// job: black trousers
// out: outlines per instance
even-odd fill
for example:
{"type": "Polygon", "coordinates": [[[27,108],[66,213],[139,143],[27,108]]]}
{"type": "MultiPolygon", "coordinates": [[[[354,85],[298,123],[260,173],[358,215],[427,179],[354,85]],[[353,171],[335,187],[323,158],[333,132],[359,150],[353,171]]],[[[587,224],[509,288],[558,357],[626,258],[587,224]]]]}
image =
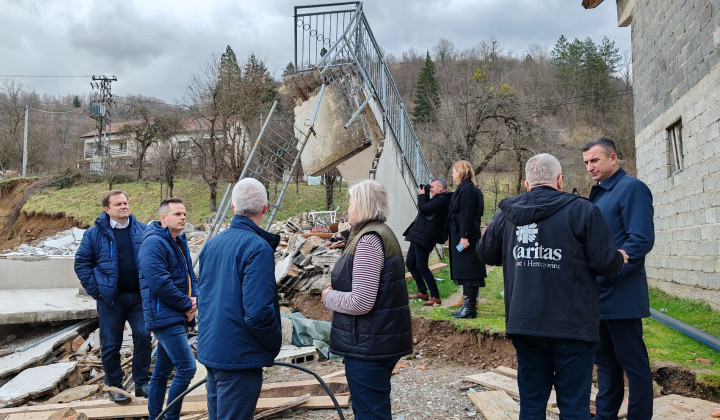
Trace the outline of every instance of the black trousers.
{"type": "Polygon", "coordinates": [[[624,397],[624,381],[623,372],[627,376],[629,388],[628,419],[639,420],[652,419],[653,403],[652,374],[649,364],[647,351],[642,334],[642,319],[617,319],[600,321],[600,343],[595,355],[595,362],[597,366],[598,386],[598,394],[596,398],[596,413],[595,420],[602,420],[617,419],[618,412],[624,397]]]}
{"type": "Polygon", "coordinates": [[[428,267],[429,256],[432,248],[426,250],[419,246],[413,243],[411,243],[408,249],[406,260],[406,265],[409,271],[412,275],[417,285],[418,292],[427,294],[429,289],[431,297],[440,298],[438,288],[433,274],[428,267]]]}

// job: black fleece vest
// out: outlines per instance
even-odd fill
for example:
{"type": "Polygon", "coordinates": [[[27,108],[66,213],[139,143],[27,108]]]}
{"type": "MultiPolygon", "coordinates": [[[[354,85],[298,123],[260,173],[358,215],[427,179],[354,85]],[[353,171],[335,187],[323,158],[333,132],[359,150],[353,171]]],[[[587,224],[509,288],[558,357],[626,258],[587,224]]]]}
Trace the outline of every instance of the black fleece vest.
{"type": "Polygon", "coordinates": [[[360,238],[365,234],[374,233],[381,238],[384,254],[384,262],[380,277],[378,294],[372,310],[365,315],[357,316],[334,312],[330,340],[330,350],[337,355],[366,360],[378,360],[399,358],[412,352],[412,342],[411,321],[405,277],[404,261],[399,243],[391,229],[385,223],[372,223],[365,226],[358,232],[352,232],[342,256],[337,261],[332,272],[331,279],[333,289],[345,292],[352,291],[352,273],[355,248],[360,238]]]}

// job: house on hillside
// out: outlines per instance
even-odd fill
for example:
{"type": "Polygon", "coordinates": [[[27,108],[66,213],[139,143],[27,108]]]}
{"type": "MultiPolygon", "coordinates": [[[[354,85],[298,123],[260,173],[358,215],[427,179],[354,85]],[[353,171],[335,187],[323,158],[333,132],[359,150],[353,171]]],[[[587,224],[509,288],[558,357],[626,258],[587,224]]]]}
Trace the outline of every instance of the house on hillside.
{"type": "MultiPolygon", "coordinates": [[[[127,120],[114,122],[105,126],[102,137],[101,146],[105,151],[105,156],[121,161],[133,166],[137,158],[137,144],[134,140],[134,133],[126,128],[146,123],[142,120],[127,120]]],[[[170,140],[188,150],[192,159],[193,139],[204,138],[208,139],[210,135],[209,124],[204,120],[186,118],[181,121],[181,130],[170,140]]],[[[77,164],[78,169],[88,169],[93,161],[98,145],[98,130],[96,129],[79,137],[83,144],[83,152],[82,157],[77,164]]],[[[247,139],[246,129],[240,123],[228,129],[228,133],[215,133],[215,137],[223,139],[231,136],[242,137],[247,153],[249,153],[250,143],[247,139]]],[[[163,152],[157,143],[151,146],[147,151],[146,158],[151,159],[163,152]]]]}
{"type": "MultiPolygon", "coordinates": [[[[717,169],[717,162],[720,157],[720,0],[616,0],[619,26],[631,26],[632,40],[635,137],[638,177],[648,185],[654,197],[656,239],[654,248],[645,261],[650,284],[678,296],[707,301],[715,309],[720,309],[720,173],[717,169]]],[[[593,8],[603,0],[583,0],[583,7],[593,8]]]]}

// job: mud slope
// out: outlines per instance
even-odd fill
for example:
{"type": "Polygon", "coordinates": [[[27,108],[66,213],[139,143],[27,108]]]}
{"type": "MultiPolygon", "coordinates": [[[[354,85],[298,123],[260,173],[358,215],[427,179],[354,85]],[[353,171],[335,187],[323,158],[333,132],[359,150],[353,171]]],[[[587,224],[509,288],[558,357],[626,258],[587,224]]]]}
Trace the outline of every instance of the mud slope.
{"type": "Polygon", "coordinates": [[[28,214],[21,210],[24,204],[33,192],[40,187],[35,179],[18,179],[0,184],[0,251],[14,248],[24,243],[31,244],[42,239],[73,227],[81,227],[80,223],[62,213],[55,214],[39,213],[28,214]]]}

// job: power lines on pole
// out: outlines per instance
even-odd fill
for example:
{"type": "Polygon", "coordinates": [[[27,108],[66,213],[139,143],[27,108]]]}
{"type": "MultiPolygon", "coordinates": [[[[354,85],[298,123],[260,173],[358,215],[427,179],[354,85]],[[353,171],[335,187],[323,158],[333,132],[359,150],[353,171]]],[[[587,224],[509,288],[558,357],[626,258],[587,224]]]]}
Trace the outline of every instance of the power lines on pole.
{"type": "Polygon", "coordinates": [[[104,173],[104,164],[109,142],[106,134],[103,138],[103,132],[106,125],[110,126],[111,120],[110,121],[111,114],[110,110],[112,102],[111,82],[117,81],[117,77],[98,76],[92,75],[92,81],[90,84],[92,89],[96,89],[100,91],[100,101],[91,103],[91,118],[96,120],[98,131],[95,138],[94,153],[91,160],[90,169],[91,173],[104,173]]]}

